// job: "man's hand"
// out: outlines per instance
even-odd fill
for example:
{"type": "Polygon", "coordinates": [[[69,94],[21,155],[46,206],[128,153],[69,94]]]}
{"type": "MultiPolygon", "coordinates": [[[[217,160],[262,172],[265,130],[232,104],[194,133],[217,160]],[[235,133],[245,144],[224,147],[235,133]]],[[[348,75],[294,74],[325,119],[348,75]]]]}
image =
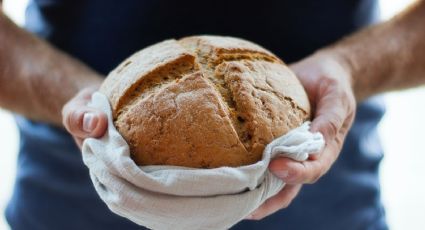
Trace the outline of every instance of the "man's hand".
{"type": "MultiPolygon", "coordinates": [[[[361,101],[375,94],[397,89],[401,89],[425,84],[425,32],[423,28],[425,16],[425,0],[417,1],[404,11],[387,22],[375,25],[354,34],[291,66],[303,84],[309,97],[314,112],[311,131],[319,131],[324,135],[326,142],[326,148],[316,157],[311,157],[307,162],[295,162],[289,159],[283,158],[273,160],[269,166],[270,170],[281,179],[291,185],[307,183],[313,183],[326,173],[338,156],[345,137],[353,121],[355,112],[355,97],[357,101],[361,101]]],[[[295,195],[284,190],[293,188],[287,185],[277,196],[269,199],[266,203],[253,213],[251,219],[260,219],[288,205],[295,195]]]]}
{"type": "Polygon", "coordinates": [[[309,184],[314,183],[327,172],[337,158],[341,150],[346,135],[354,119],[356,104],[351,85],[351,76],[348,66],[334,54],[323,52],[319,52],[301,61],[290,66],[302,83],[308,95],[314,113],[311,128],[311,132],[321,132],[324,136],[326,143],[325,147],[319,155],[311,155],[307,161],[303,162],[294,161],[288,158],[278,158],[271,161],[269,168],[273,174],[282,179],[287,185],[275,196],[269,199],[246,219],[259,220],[283,208],[286,208],[296,196],[300,189],[302,184],[309,184]]]}
{"type": "Polygon", "coordinates": [[[91,107],[87,105],[91,99],[91,95],[98,89],[93,87],[91,88],[86,88],[81,91],[64,106],[62,111],[63,123],[65,127],[73,136],[80,149],[85,138],[92,137],[97,138],[103,136],[106,130],[107,126],[107,116],[103,112],[91,107]]]}

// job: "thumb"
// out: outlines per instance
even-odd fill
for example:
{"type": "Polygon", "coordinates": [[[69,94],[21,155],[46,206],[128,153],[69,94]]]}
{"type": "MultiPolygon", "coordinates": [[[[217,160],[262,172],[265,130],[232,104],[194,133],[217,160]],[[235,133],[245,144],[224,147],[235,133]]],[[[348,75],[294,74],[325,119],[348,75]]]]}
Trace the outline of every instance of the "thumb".
{"type": "Polygon", "coordinates": [[[74,137],[78,138],[97,137],[101,137],[105,133],[107,125],[107,119],[105,114],[100,111],[90,108],[86,107],[78,108],[71,108],[64,110],[64,120],[63,122],[65,127],[74,137]]]}
{"type": "Polygon", "coordinates": [[[63,124],[67,130],[69,132],[76,138],[83,139],[89,137],[95,137],[95,138],[103,136],[106,130],[107,126],[107,119],[106,114],[99,110],[86,105],[89,99],[88,93],[87,91],[83,91],[78,94],[65,105],[62,111],[63,117],[63,124]]]}

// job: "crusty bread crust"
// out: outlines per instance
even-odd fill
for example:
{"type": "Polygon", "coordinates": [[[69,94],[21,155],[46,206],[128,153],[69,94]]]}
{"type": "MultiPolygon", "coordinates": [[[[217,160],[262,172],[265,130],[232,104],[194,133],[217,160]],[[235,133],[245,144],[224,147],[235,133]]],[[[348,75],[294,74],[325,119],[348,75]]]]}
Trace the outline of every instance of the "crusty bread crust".
{"type": "Polygon", "coordinates": [[[115,126],[129,144],[133,159],[140,165],[173,165],[200,168],[212,168],[224,166],[240,166],[254,163],[260,159],[265,146],[275,138],[300,125],[310,117],[310,107],[306,93],[297,78],[279,58],[256,44],[238,38],[211,36],[195,36],[176,40],[168,40],[149,47],[131,56],[109,74],[100,90],[109,98],[112,107],[115,126]]]}

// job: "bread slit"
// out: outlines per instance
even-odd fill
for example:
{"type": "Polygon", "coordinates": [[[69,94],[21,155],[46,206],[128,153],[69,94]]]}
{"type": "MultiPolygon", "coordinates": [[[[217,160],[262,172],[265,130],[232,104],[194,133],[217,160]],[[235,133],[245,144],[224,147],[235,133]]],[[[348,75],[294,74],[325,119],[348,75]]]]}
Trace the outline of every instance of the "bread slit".
{"type": "Polygon", "coordinates": [[[302,124],[310,115],[310,107],[306,93],[297,78],[279,58],[265,49],[253,43],[237,38],[213,36],[195,36],[176,40],[168,40],[148,47],[134,54],[110,73],[101,88],[101,92],[108,96],[113,112],[114,124],[130,146],[132,157],[138,165],[173,165],[200,168],[212,168],[224,166],[235,167],[254,163],[261,159],[264,147],[275,138],[302,124]]]}

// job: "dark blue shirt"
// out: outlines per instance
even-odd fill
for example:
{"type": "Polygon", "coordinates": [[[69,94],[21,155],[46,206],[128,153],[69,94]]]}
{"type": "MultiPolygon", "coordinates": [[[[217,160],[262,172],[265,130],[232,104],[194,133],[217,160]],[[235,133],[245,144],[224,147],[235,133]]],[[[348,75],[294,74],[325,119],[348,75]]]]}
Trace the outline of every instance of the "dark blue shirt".
{"type": "MultiPolygon", "coordinates": [[[[199,34],[211,34],[241,37],[255,42],[270,50],[287,62],[296,61],[356,30],[374,21],[376,17],[376,0],[265,0],[259,1],[225,0],[206,1],[184,0],[177,1],[155,0],[32,0],[26,12],[26,28],[105,75],[127,56],[146,46],[168,38],[199,34]]],[[[87,169],[83,164],[79,150],[66,132],[59,128],[17,117],[21,138],[16,181],[14,193],[5,213],[12,229],[141,229],[133,223],[112,213],[100,199],[92,186],[87,169]]],[[[313,229],[317,230],[366,229],[387,229],[380,199],[378,176],[378,166],[383,154],[377,136],[376,127],[384,111],[379,99],[375,98],[360,105],[354,125],[347,138],[341,155],[330,171],[315,185],[305,185],[290,207],[260,221],[243,221],[233,229],[313,229]]]]}

